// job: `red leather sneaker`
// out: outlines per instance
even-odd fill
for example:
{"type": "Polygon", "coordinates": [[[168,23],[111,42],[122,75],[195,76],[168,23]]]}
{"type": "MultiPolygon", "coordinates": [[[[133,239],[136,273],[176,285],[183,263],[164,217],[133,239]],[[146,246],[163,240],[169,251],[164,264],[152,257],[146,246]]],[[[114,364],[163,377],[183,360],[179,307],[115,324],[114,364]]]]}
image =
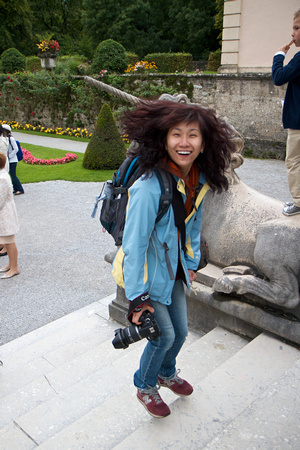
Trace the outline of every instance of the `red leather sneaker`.
{"type": "Polygon", "coordinates": [[[158,381],[161,386],[169,388],[171,391],[180,396],[188,396],[192,394],[193,390],[193,388],[189,383],[178,376],[179,370],[178,370],[172,378],[169,378],[165,379],[159,376],[158,381]]]}
{"type": "Polygon", "coordinates": [[[142,404],[151,416],[158,418],[163,418],[169,415],[171,412],[167,404],[163,401],[155,387],[147,392],[141,392],[139,389],[137,392],[137,398],[142,404]]]}

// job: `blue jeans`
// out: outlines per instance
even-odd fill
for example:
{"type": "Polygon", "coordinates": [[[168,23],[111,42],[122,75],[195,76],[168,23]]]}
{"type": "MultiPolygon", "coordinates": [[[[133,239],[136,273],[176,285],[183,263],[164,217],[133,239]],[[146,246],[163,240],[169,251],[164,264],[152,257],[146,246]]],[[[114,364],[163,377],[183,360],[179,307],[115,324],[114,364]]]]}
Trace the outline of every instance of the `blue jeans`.
{"type": "Polygon", "coordinates": [[[155,310],[154,315],[162,334],[157,340],[152,341],[148,341],[140,360],[140,366],[134,375],[134,385],[139,389],[145,389],[155,387],[157,383],[158,374],[165,378],[172,377],[176,371],[176,358],[185,340],[188,333],[187,310],[186,298],[182,281],[179,280],[175,282],[171,297],[172,301],[171,305],[165,305],[158,302],[152,302],[152,305],[155,310]]]}
{"type": "Polygon", "coordinates": [[[9,174],[10,174],[13,187],[13,190],[16,191],[24,192],[24,190],[16,174],[17,163],[15,162],[9,164],[9,174]]]}

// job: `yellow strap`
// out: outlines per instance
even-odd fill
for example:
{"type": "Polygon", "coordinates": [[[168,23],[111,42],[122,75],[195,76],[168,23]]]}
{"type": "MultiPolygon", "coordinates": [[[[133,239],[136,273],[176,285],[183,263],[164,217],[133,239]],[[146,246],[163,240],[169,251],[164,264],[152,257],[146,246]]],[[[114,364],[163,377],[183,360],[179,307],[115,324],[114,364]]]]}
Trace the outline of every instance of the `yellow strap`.
{"type": "MultiPolygon", "coordinates": [[[[208,190],[211,189],[207,181],[201,189],[196,199],[195,205],[198,210],[198,208],[208,190]]],[[[186,222],[191,218],[194,213],[194,209],[193,209],[189,216],[186,218],[185,222],[186,222]]]]}

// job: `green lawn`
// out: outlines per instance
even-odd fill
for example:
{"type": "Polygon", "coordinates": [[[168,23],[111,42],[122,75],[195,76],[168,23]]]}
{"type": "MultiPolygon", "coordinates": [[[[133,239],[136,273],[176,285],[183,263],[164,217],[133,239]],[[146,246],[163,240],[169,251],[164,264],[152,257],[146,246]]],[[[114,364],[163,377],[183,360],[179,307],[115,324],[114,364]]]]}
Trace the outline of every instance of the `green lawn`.
{"type": "MultiPolygon", "coordinates": [[[[82,164],[84,153],[71,152],[78,156],[77,160],[66,164],[50,165],[31,165],[27,164],[23,161],[20,161],[17,166],[17,175],[22,184],[39,182],[53,180],[61,180],[77,182],[101,182],[111,178],[113,174],[113,170],[94,171],[83,168],[82,164]]],[[[45,147],[38,146],[30,144],[21,144],[21,146],[31,152],[34,157],[39,158],[46,159],[61,158],[66,156],[67,151],[45,147]]]]}

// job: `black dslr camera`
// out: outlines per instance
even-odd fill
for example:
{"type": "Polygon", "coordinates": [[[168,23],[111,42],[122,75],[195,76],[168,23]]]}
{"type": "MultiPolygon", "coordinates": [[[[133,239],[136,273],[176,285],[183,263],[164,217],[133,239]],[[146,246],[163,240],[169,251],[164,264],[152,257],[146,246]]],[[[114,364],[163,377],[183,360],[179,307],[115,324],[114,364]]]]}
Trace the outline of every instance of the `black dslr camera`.
{"type": "Polygon", "coordinates": [[[147,310],[146,309],[140,317],[141,325],[132,325],[127,327],[123,329],[119,329],[115,330],[115,337],[112,342],[113,346],[117,349],[125,349],[131,344],[145,338],[149,340],[156,340],[161,334],[160,330],[152,313],[147,310]]]}

